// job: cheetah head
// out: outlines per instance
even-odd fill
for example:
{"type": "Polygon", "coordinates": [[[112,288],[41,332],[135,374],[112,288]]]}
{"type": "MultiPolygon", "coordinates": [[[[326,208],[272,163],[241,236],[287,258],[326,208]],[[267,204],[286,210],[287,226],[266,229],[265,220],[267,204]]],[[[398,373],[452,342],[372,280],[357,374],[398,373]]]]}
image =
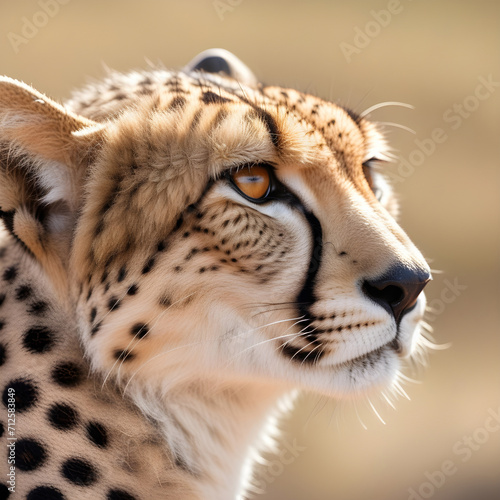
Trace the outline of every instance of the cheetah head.
{"type": "Polygon", "coordinates": [[[423,340],[421,321],[426,307],[422,290],[431,277],[426,261],[394,219],[395,205],[388,185],[374,165],[387,159],[387,146],[374,125],[334,104],[296,91],[259,85],[241,61],[219,56],[199,59],[179,73],[153,71],[147,74],[117,75],[103,83],[92,104],[72,104],[73,113],[22,83],[5,78],[0,81],[0,209],[9,230],[37,263],[59,303],[77,318],[79,334],[94,369],[119,381],[159,391],[197,383],[222,386],[264,384],[282,388],[299,387],[334,396],[345,396],[394,383],[403,359],[411,357],[423,340]]]}

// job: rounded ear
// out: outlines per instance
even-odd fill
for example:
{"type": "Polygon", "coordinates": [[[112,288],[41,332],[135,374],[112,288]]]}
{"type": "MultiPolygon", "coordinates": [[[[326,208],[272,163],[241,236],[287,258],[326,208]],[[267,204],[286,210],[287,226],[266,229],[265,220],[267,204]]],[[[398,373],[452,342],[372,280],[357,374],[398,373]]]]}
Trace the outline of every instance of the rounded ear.
{"type": "Polygon", "coordinates": [[[65,267],[74,216],[81,200],[82,184],[92,151],[102,138],[105,126],[73,114],[57,103],[25,84],[6,77],[0,77],[0,218],[13,237],[37,259],[58,288],[65,286],[65,267]]]}
{"type": "Polygon", "coordinates": [[[197,71],[216,74],[221,73],[236,80],[240,83],[250,87],[258,87],[258,80],[252,72],[243,62],[230,52],[224,49],[215,48],[203,51],[190,61],[185,67],[183,71],[187,73],[197,71]]]}

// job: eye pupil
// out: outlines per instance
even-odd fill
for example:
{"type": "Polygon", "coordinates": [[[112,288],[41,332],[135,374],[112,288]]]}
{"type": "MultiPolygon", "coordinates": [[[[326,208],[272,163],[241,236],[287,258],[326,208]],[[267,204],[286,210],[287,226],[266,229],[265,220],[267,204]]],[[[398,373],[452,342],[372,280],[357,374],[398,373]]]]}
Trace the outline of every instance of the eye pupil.
{"type": "Polygon", "coordinates": [[[269,192],[271,183],[271,179],[269,171],[265,166],[259,165],[254,165],[252,166],[244,167],[232,174],[232,180],[241,193],[252,200],[260,200],[266,197],[269,192]]]}

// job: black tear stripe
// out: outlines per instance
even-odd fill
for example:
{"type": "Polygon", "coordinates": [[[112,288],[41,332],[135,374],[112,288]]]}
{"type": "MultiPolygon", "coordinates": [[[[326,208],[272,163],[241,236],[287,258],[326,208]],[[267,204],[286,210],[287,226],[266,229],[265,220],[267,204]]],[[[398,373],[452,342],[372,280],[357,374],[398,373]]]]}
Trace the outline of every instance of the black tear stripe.
{"type": "MultiPolygon", "coordinates": [[[[317,298],[314,290],[317,276],[321,264],[323,252],[323,234],[321,224],[315,215],[304,207],[297,195],[287,189],[288,193],[280,198],[280,202],[284,203],[303,214],[310,228],[313,243],[308,268],[304,280],[303,286],[297,296],[296,303],[300,317],[304,316],[304,321],[300,323],[301,329],[305,330],[304,337],[310,341],[314,347],[314,351],[307,351],[300,347],[296,347],[286,343],[282,345],[281,351],[287,357],[301,363],[314,364],[318,362],[324,354],[324,350],[321,349],[315,335],[312,331],[312,324],[311,315],[309,310],[310,306],[316,302],[317,298]]],[[[197,211],[198,207],[217,179],[211,179],[207,184],[203,192],[196,202],[186,207],[185,211],[180,214],[180,217],[187,213],[192,213],[197,211]]]]}
{"type": "Polygon", "coordinates": [[[301,330],[305,330],[303,336],[308,340],[312,342],[313,350],[307,350],[303,347],[298,347],[294,346],[289,343],[284,343],[281,348],[281,352],[292,360],[302,364],[314,364],[318,362],[324,354],[325,351],[320,348],[315,335],[312,329],[311,315],[309,310],[310,306],[316,302],[317,298],[315,292],[315,287],[317,275],[321,264],[323,252],[322,229],[320,222],[313,213],[304,209],[298,200],[297,200],[310,227],[313,244],[308,268],[302,288],[297,297],[297,304],[299,313],[299,317],[304,317],[304,320],[299,323],[301,330]]]}

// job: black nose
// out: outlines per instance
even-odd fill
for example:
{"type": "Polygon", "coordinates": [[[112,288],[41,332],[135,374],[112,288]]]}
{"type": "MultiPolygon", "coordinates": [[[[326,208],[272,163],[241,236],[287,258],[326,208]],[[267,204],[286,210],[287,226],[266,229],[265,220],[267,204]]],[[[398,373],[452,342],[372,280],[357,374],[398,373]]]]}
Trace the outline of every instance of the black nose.
{"type": "Polygon", "coordinates": [[[393,315],[398,324],[403,315],[414,307],[417,301],[419,295],[429,280],[431,280],[431,276],[427,271],[411,269],[403,265],[399,265],[392,268],[381,277],[373,280],[366,280],[363,282],[362,289],[366,295],[393,315]]]}

